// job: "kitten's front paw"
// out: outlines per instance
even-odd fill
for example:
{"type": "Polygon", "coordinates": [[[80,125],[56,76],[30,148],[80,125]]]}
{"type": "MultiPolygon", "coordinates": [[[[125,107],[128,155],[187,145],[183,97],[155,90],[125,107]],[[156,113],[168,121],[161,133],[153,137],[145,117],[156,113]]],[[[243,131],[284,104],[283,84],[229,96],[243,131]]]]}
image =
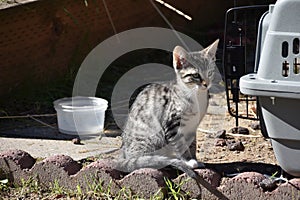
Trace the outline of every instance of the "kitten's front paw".
{"type": "Polygon", "coordinates": [[[198,167],[198,162],[196,160],[192,159],[188,161],[187,160],[186,164],[193,169],[198,167]]]}
{"type": "Polygon", "coordinates": [[[190,159],[192,160],[186,161],[186,164],[193,169],[198,168],[203,168],[206,166],[201,162],[199,162],[194,159],[190,159]]]}

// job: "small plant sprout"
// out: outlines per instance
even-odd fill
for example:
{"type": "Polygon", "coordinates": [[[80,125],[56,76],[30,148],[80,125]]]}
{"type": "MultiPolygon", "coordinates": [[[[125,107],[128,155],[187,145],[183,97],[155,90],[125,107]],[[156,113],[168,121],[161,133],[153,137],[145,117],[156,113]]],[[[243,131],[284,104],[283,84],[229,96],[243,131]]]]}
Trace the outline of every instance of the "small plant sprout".
{"type": "Polygon", "coordinates": [[[173,199],[177,200],[186,199],[186,196],[188,196],[188,193],[183,192],[181,189],[182,185],[191,180],[190,178],[184,179],[183,179],[178,183],[180,184],[174,184],[170,179],[166,178],[164,178],[165,180],[166,185],[168,190],[169,190],[169,193],[168,193],[170,197],[169,198],[169,199],[173,199]]]}
{"type": "Polygon", "coordinates": [[[58,180],[54,180],[53,186],[51,183],[50,186],[51,192],[57,195],[61,195],[65,194],[65,192],[63,188],[63,187],[60,186],[58,180]]]}
{"type": "Polygon", "coordinates": [[[82,190],[80,185],[79,184],[76,186],[77,190],[77,194],[80,196],[84,195],[83,194],[82,190]]]}
{"type": "Polygon", "coordinates": [[[8,190],[8,186],[9,182],[8,179],[2,179],[4,180],[0,180],[0,191],[4,191],[8,190]]]}

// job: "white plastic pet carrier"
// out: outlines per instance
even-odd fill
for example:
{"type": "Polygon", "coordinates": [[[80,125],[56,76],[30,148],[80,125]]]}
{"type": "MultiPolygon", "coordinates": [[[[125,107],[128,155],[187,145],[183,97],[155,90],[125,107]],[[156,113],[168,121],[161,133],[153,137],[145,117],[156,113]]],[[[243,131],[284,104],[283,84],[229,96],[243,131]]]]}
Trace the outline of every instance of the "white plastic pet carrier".
{"type": "Polygon", "coordinates": [[[261,109],[263,120],[265,124],[267,133],[271,139],[272,144],[275,154],[280,166],[288,173],[296,176],[300,176],[300,54],[299,50],[300,36],[300,0],[278,0],[275,5],[271,5],[268,13],[262,16],[259,28],[256,60],[258,64],[257,74],[250,74],[243,76],[240,80],[240,88],[241,92],[248,95],[257,96],[261,109]]]}

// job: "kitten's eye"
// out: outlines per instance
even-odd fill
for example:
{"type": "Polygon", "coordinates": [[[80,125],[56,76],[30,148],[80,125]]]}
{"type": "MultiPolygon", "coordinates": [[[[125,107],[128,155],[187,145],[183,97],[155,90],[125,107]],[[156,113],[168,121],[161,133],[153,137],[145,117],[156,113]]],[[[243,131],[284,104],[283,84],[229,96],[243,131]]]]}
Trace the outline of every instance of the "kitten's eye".
{"type": "Polygon", "coordinates": [[[201,79],[201,77],[199,73],[196,73],[191,75],[192,77],[197,79],[201,79]]]}
{"type": "Polygon", "coordinates": [[[213,75],[213,71],[208,71],[208,77],[212,77],[213,75]]]}

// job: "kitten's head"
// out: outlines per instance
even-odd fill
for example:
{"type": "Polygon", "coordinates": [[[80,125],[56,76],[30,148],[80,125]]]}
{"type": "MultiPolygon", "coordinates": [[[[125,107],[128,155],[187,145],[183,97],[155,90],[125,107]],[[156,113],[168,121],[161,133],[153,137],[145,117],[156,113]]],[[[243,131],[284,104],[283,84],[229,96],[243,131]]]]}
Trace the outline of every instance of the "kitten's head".
{"type": "Polygon", "coordinates": [[[179,46],[176,46],[173,51],[173,65],[177,76],[177,80],[188,88],[193,89],[198,88],[204,90],[208,90],[211,86],[215,77],[216,73],[218,73],[215,63],[216,57],[216,53],[219,40],[216,41],[203,50],[195,52],[188,52],[183,48],[179,46]]]}

